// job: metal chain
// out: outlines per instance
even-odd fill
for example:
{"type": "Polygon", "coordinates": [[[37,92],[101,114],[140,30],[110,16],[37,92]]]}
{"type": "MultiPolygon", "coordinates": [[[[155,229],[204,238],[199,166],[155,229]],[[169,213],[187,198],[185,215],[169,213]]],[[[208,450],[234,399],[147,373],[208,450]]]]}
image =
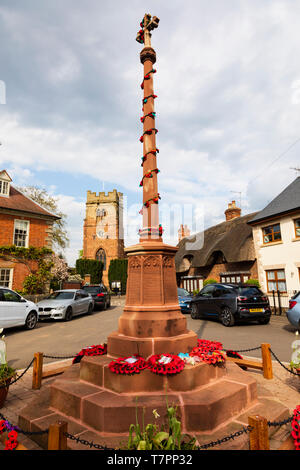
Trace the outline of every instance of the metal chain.
{"type": "Polygon", "coordinates": [[[63,434],[68,438],[81,444],[87,446],[91,448],[93,447],[99,450],[109,450],[114,451],[119,449],[111,448],[107,447],[100,444],[95,443],[92,441],[88,441],[75,436],[67,432],[63,434]]]}
{"type": "Polygon", "coordinates": [[[271,353],[281,366],[290,373],[294,375],[299,376],[299,373],[295,372],[288,368],[280,361],[276,355],[271,349],[270,347],[270,351],[271,353]]]}
{"type": "Polygon", "coordinates": [[[207,449],[207,448],[222,444],[222,443],[227,442],[230,440],[233,440],[243,434],[246,433],[250,432],[253,428],[250,426],[246,426],[248,427],[245,427],[241,430],[231,434],[221,439],[216,440],[206,444],[203,444],[199,446],[197,446],[197,450],[207,449]]]}
{"type": "Polygon", "coordinates": [[[47,355],[43,354],[43,358],[59,359],[74,359],[74,356],[76,355],[68,356],[55,356],[47,355]]]}
{"type": "Polygon", "coordinates": [[[48,428],[47,430],[39,431],[32,431],[34,432],[29,431],[25,431],[19,428],[19,426],[12,425],[7,419],[5,416],[0,413],[0,418],[8,423],[9,427],[17,431],[17,432],[28,436],[33,435],[37,435],[48,434],[48,428]]]}
{"type": "Polygon", "coordinates": [[[261,346],[260,346],[253,348],[249,349],[239,350],[226,350],[225,348],[225,351],[231,351],[240,353],[244,352],[248,352],[261,349],[261,346]]]}
{"type": "MultiPolygon", "coordinates": [[[[34,359],[32,359],[32,360],[25,370],[17,377],[12,381],[10,382],[9,386],[15,383],[23,377],[28,370],[32,365],[34,361],[34,359]]],[[[2,385],[1,384],[0,389],[7,388],[7,385],[2,385]]]]}

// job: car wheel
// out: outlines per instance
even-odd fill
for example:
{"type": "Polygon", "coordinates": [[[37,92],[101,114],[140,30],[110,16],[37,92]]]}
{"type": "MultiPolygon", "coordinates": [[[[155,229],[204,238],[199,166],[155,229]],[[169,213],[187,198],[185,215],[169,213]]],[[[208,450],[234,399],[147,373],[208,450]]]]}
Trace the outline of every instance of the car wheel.
{"type": "Polygon", "coordinates": [[[28,315],[25,322],[25,328],[29,330],[30,330],[34,329],[37,323],[37,314],[33,311],[28,314],[28,315]]]}
{"type": "Polygon", "coordinates": [[[270,321],[270,317],[266,318],[262,318],[258,320],[259,324],[268,324],[270,321]]]}
{"type": "Polygon", "coordinates": [[[198,307],[196,303],[192,303],[191,312],[191,318],[193,319],[197,319],[199,318],[198,307]]]}
{"type": "Polygon", "coordinates": [[[71,321],[73,316],[72,308],[70,307],[68,307],[66,313],[65,312],[65,316],[64,320],[67,321],[71,321]]]}
{"type": "Polygon", "coordinates": [[[234,317],[229,307],[224,307],[221,312],[220,316],[220,320],[223,325],[227,327],[233,326],[234,324],[234,317]]]}

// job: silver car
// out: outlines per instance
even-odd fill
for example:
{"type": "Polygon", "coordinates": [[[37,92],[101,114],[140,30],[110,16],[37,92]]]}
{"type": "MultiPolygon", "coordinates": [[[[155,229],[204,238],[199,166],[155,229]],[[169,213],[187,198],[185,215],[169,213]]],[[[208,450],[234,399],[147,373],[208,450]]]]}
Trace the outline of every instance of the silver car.
{"type": "Polygon", "coordinates": [[[74,316],[87,313],[91,314],[94,306],[94,302],[91,295],[80,289],[68,289],[64,290],[59,290],[52,293],[45,299],[37,303],[39,314],[39,320],[49,319],[70,321],[74,316]]]}
{"type": "Polygon", "coordinates": [[[293,296],[289,302],[289,308],[286,312],[287,317],[290,323],[300,331],[300,290],[298,293],[293,296]]]}

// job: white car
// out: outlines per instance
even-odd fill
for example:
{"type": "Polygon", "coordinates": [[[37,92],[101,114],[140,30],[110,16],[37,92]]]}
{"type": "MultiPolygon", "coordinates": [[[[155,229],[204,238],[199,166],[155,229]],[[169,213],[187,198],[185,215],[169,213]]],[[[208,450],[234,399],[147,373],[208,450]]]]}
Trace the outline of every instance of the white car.
{"type": "Polygon", "coordinates": [[[7,328],[24,325],[26,329],[30,330],[36,327],[38,319],[38,309],[36,305],[32,302],[27,300],[14,291],[5,287],[0,287],[0,328],[6,329],[7,328]]]}

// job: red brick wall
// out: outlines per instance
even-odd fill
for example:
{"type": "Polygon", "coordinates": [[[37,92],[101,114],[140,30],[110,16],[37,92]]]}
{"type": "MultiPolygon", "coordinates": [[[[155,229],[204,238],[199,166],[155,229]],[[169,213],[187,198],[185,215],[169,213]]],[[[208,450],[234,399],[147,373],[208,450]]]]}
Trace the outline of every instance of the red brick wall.
{"type": "MultiPolygon", "coordinates": [[[[39,248],[47,245],[47,236],[48,238],[47,230],[49,226],[46,220],[29,217],[4,214],[0,213],[0,245],[13,245],[14,231],[14,219],[23,220],[27,220],[30,222],[29,229],[29,237],[28,246],[33,246],[39,248]]],[[[26,265],[22,263],[16,263],[12,261],[5,260],[0,257],[0,268],[13,268],[13,278],[12,289],[21,290],[23,287],[23,282],[26,276],[30,273],[30,269],[34,271],[37,269],[37,262],[31,261],[26,265]]]]}
{"type": "Polygon", "coordinates": [[[14,227],[14,220],[25,220],[30,222],[29,231],[29,246],[42,247],[47,245],[46,239],[47,235],[46,231],[48,227],[47,221],[42,219],[37,219],[30,217],[23,217],[4,214],[0,214],[0,245],[13,245],[14,227]]]}

